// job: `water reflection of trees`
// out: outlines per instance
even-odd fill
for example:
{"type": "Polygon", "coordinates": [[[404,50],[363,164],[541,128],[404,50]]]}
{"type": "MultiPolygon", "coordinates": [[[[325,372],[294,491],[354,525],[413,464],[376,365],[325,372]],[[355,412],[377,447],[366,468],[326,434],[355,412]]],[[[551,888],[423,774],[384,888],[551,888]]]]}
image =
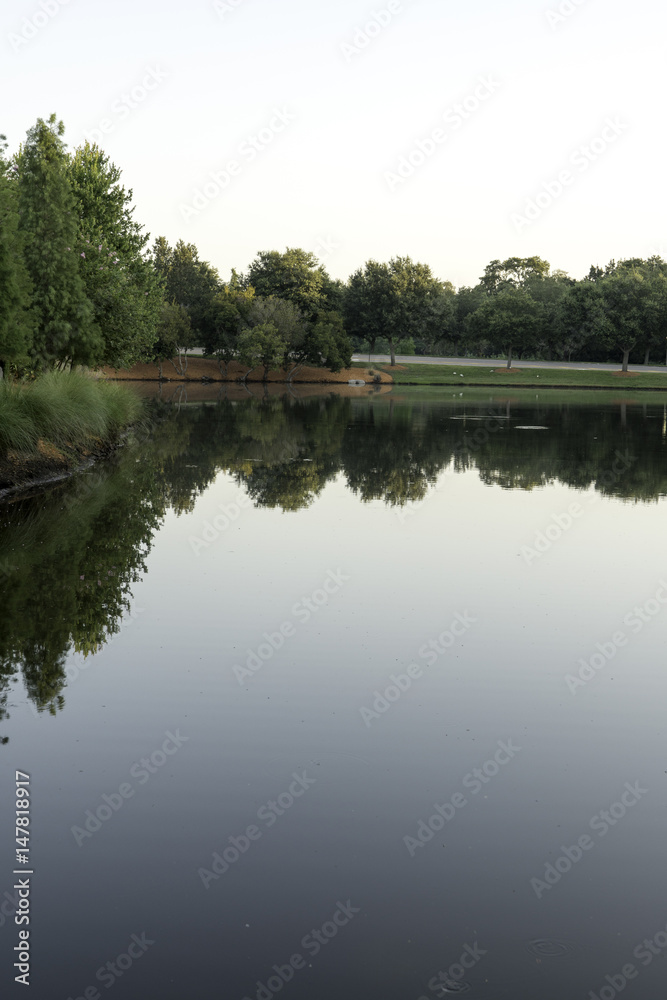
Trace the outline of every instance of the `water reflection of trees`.
{"type": "Polygon", "coordinates": [[[260,401],[221,401],[211,405],[162,407],[150,441],[122,450],[114,461],[99,466],[46,495],[20,500],[0,508],[0,719],[6,714],[12,681],[21,674],[30,700],[40,710],[56,711],[62,706],[66,659],[72,651],[90,656],[119,631],[130,608],[131,585],[142,577],[154,534],[168,510],[187,512],[220,472],[229,473],[257,505],[296,511],[311,504],[329,482],[342,475],[350,490],[363,502],[378,500],[397,507],[424,498],[445,469],[476,472],[484,483],[507,489],[528,490],[558,482],[630,501],[653,501],[667,493],[665,457],[667,423],[662,406],[578,406],[573,404],[520,406],[413,401],[390,397],[358,399],[335,397],[306,400],[272,396],[260,401]],[[546,426],[547,430],[518,430],[518,426],[546,426]]]}

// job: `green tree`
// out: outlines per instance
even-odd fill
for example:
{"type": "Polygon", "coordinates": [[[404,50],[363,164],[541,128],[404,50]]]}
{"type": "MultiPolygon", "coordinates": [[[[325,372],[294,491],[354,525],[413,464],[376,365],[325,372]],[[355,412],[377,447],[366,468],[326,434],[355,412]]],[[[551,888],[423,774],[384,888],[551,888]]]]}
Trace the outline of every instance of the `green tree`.
{"type": "Polygon", "coordinates": [[[410,257],[395,257],[386,264],[370,260],[350,277],[345,302],[347,331],[352,335],[368,341],[371,351],[379,337],[386,337],[389,343],[392,367],[395,364],[395,345],[404,338],[420,338],[438,319],[438,314],[442,307],[443,284],[434,278],[428,265],[412,261],[410,257]]]}
{"type": "Polygon", "coordinates": [[[391,302],[389,310],[389,326],[386,332],[390,343],[391,365],[395,365],[395,343],[404,338],[417,337],[437,318],[438,310],[442,302],[443,284],[432,276],[430,265],[414,262],[409,256],[392,258],[388,265],[391,278],[391,302]]]}
{"type": "Polygon", "coordinates": [[[490,262],[486,267],[480,282],[487,293],[494,294],[509,287],[516,288],[525,286],[527,282],[548,276],[550,268],[549,263],[538,256],[527,258],[509,258],[504,261],[495,260],[490,262]]]}
{"type": "Polygon", "coordinates": [[[162,300],[160,281],[152,261],[143,252],[149,237],[133,219],[132,192],[120,185],[121,172],[97,146],[87,143],[75,151],[69,162],[69,178],[76,201],[79,224],[79,234],[76,247],[87,296],[93,305],[95,322],[103,338],[103,352],[97,361],[117,367],[129,367],[150,357],[153,343],[156,338],[162,300]]]}
{"type": "Polygon", "coordinates": [[[477,334],[488,339],[494,349],[507,355],[507,369],[511,368],[513,352],[529,350],[534,347],[539,329],[540,310],[538,305],[524,289],[516,287],[507,287],[487,297],[471,318],[472,325],[477,334]]]}
{"type": "Polygon", "coordinates": [[[35,331],[31,352],[40,363],[79,364],[94,364],[104,350],[101,334],[95,322],[93,306],[87,296],[79,265],[82,258],[77,251],[78,224],[76,199],[70,183],[67,155],[63,138],[64,126],[53,114],[47,121],[41,119],[28,131],[26,142],[17,155],[20,227],[25,239],[24,259],[32,282],[35,331]]]}
{"type": "Polygon", "coordinates": [[[227,377],[229,363],[236,359],[238,351],[238,340],[242,329],[248,326],[250,319],[250,311],[254,302],[254,289],[242,290],[236,282],[219,290],[211,302],[203,345],[206,352],[215,356],[222,376],[227,377]]]}
{"type": "Polygon", "coordinates": [[[309,348],[309,361],[319,367],[324,367],[333,372],[338,372],[350,366],[352,354],[352,345],[350,339],[345,330],[343,320],[339,313],[332,311],[320,313],[308,338],[309,348]]]}
{"type": "Polygon", "coordinates": [[[23,260],[23,235],[19,230],[18,199],[18,186],[13,169],[5,158],[6,145],[4,136],[0,136],[0,380],[3,376],[6,362],[26,356],[32,343],[31,282],[23,260]]]}
{"type": "Polygon", "coordinates": [[[156,339],[152,348],[152,357],[159,365],[159,377],[163,378],[163,364],[165,360],[170,360],[178,374],[184,374],[187,369],[187,356],[185,360],[185,368],[181,357],[177,362],[173,361],[180,353],[184,344],[189,344],[192,336],[190,319],[187,310],[182,306],[176,303],[163,302],[161,307],[156,339]]]}
{"type": "Polygon", "coordinates": [[[387,331],[391,321],[392,285],[389,265],[370,260],[350,276],[344,302],[344,316],[346,329],[351,336],[367,341],[369,346],[369,360],[378,339],[387,335],[387,331]]]}
{"type": "Polygon", "coordinates": [[[250,266],[247,274],[243,280],[245,287],[252,286],[258,296],[265,298],[272,296],[290,301],[302,312],[307,319],[313,319],[318,311],[337,305],[336,298],[341,295],[339,286],[329,278],[323,266],[318,263],[318,259],[314,253],[297,248],[287,248],[285,252],[273,251],[260,252],[250,266]]]}
{"type": "Polygon", "coordinates": [[[643,339],[649,311],[650,285],[639,270],[634,268],[629,269],[621,268],[608,274],[600,281],[601,293],[601,313],[596,334],[605,346],[623,352],[622,371],[627,371],[630,352],[643,339]]]}
{"type": "Polygon", "coordinates": [[[570,362],[573,354],[579,354],[585,346],[593,341],[600,324],[602,304],[600,288],[596,280],[588,279],[571,284],[559,304],[558,327],[560,334],[559,354],[570,362]]]}
{"type": "Polygon", "coordinates": [[[217,270],[206,262],[200,260],[196,246],[179,240],[172,249],[163,237],[158,237],[154,243],[152,257],[157,272],[163,280],[166,298],[179,304],[186,308],[190,316],[194,340],[193,346],[204,345],[210,333],[214,315],[213,305],[215,298],[223,287],[217,270]]]}
{"type": "Polygon", "coordinates": [[[282,366],[286,344],[284,340],[273,323],[267,322],[243,330],[239,336],[238,349],[238,357],[240,362],[248,368],[244,381],[253,369],[261,365],[263,366],[263,380],[267,381],[269,372],[282,366]]]}
{"type": "Polygon", "coordinates": [[[266,297],[256,297],[252,303],[248,312],[249,325],[254,326],[270,323],[275,327],[284,345],[282,361],[289,368],[288,381],[291,381],[295,373],[303,364],[313,360],[309,335],[309,326],[303,313],[293,301],[272,296],[266,297]]]}

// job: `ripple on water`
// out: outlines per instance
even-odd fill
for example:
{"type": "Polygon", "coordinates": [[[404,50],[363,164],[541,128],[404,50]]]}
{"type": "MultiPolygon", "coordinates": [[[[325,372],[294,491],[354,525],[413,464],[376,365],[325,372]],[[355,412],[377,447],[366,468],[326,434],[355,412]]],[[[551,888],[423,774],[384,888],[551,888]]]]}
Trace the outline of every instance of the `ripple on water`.
{"type": "Polygon", "coordinates": [[[450,994],[458,994],[466,992],[470,990],[469,984],[456,980],[445,977],[439,985],[437,986],[435,991],[438,996],[443,997],[450,994]]]}
{"type": "Polygon", "coordinates": [[[535,939],[528,944],[528,951],[533,955],[540,958],[557,958],[566,956],[576,950],[574,946],[566,942],[554,939],[535,939]]]}

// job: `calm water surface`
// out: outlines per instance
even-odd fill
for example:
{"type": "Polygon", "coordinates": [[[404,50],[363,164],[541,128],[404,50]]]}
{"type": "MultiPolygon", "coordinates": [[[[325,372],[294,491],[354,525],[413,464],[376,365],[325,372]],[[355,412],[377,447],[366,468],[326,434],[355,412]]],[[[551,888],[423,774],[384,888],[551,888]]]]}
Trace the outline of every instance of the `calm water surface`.
{"type": "Polygon", "coordinates": [[[665,642],[667,611],[667,416],[661,397],[432,391],[358,395],[162,401],[153,435],[62,487],[0,507],[0,660],[3,811],[0,834],[2,996],[115,1000],[417,999],[461,994],[491,1000],[654,999],[663,993],[667,968],[665,642]],[[31,775],[30,994],[15,982],[14,770],[31,775]]]}

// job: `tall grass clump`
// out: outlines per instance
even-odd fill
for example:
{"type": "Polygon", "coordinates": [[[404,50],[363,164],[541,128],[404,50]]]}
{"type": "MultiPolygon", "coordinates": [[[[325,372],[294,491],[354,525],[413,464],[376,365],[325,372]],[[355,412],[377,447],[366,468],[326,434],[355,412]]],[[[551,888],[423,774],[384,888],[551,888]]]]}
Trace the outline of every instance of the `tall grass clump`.
{"type": "Polygon", "coordinates": [[[40,440],[62,447],[69,446],[74,448],[113,440],[121,429],[137,420],[142,410],[142,402],[131,390],[117,384],[95,380],[82,372],[61,372],[51,371],[39,377],[33,383],[5,381],[0,382],[0,455],[12,450],[25,454],[36,451],[40,440]]]}

